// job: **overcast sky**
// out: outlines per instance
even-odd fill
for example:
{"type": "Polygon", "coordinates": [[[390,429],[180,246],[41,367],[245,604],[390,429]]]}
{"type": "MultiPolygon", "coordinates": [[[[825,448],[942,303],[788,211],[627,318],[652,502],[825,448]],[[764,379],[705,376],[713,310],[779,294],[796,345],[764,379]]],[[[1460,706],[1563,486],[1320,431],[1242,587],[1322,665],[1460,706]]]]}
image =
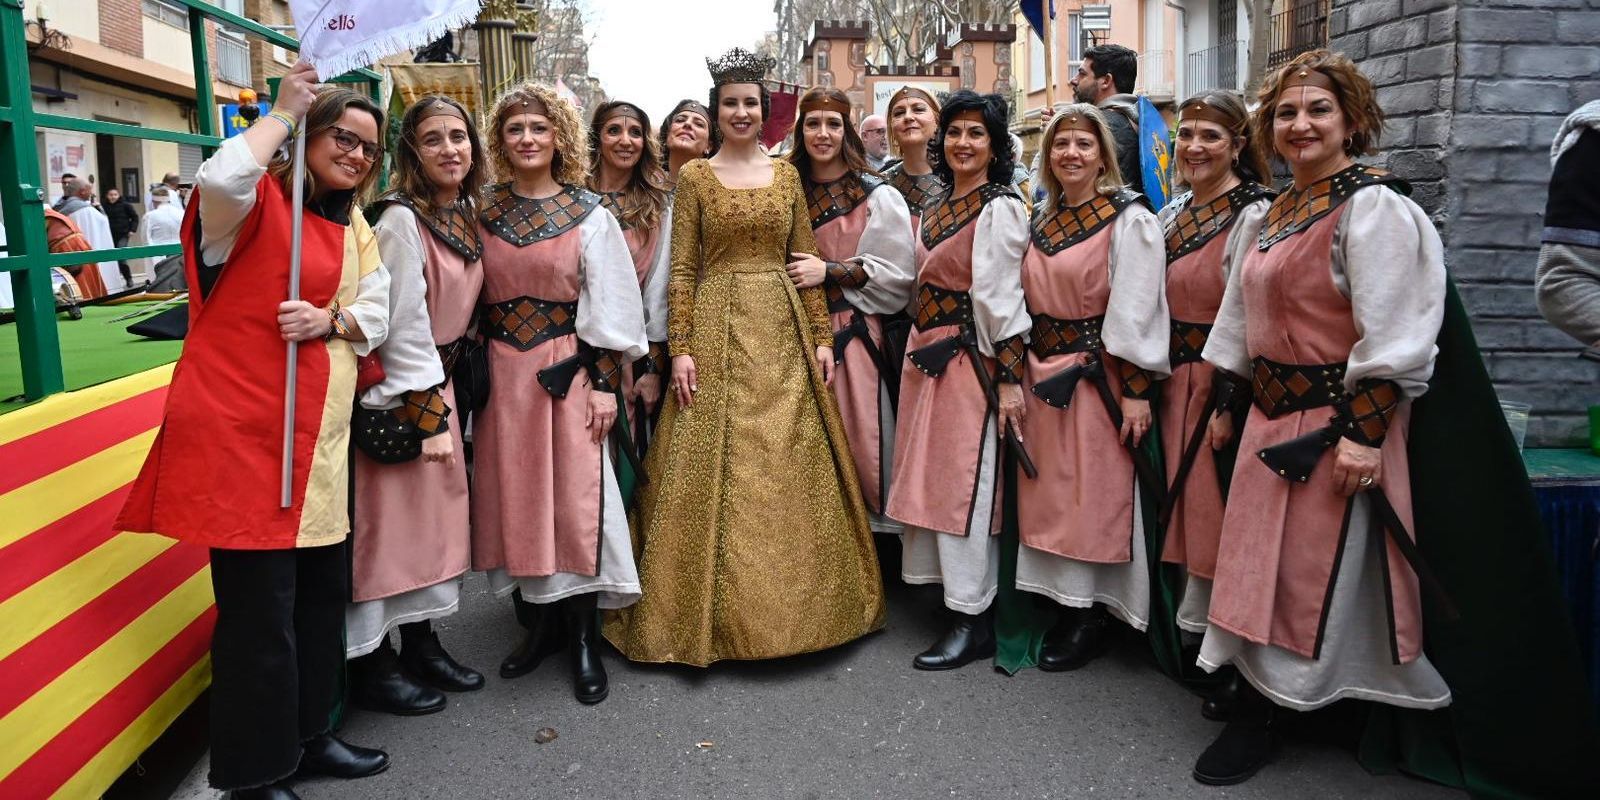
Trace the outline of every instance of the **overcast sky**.
{"type": "Polygon", "coordinates": [[[644,108],[656,126],[677,101],[686,97],[705,102],[710,83],[704,59],[715,58],[733,46],[751,48],[764,33],[775,28],[771,0],[589,0],[593,41],[590,53],[590,69],[610,97],[634,102],[644,108]]]}

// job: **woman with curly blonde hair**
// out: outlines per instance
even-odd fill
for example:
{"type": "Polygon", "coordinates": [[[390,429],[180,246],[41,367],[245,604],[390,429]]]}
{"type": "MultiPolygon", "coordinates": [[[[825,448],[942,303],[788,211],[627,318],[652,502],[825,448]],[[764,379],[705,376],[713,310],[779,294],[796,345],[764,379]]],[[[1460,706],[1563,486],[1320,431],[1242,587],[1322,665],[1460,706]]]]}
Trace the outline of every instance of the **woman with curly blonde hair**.
{"type": "Polygon", "coordinates": [[[528,83],[509,90],[496,101],[487,126],[491,159],[500,182],[488,187],[478,219],[482,228],[484,285],[479,325],[487,341],[491,383],[488,403],[473,428],[476,447],[472,511],[474,568],[488,572],[496,593],[516,593],[518,618],[529,631],[524,641],[501,665],[500,675],[511,679],[533,670],[545,656],[569,645],[575,695],[583,703],[599,703],[609,692],[599,652],[597,607],[621,608],[640,596],[624,506],[605,439],[616,418],[622,365],[647,353],[642,305],[628,245],[614,216],[602,206],[600,196],[581,187],[587,176],[587,145],[578,112],[546,86],[528,83]]]}

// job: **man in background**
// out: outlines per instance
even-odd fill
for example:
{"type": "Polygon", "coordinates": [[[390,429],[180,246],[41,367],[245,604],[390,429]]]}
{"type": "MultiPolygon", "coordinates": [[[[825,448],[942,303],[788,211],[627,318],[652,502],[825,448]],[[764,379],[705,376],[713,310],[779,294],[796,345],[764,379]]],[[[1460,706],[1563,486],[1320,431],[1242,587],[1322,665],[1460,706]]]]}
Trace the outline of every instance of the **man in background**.
{"type": "Polygon", "coordinates": [[[1548,321],[1590,348],[1600,347],[1600,101],[1593,101],[1574,112],[1563,122],[1552,145],[1552,169],[1536,274],[1536,297],[1541,312],[1548,321]]]}
{"type": "Polygon", "coordinates": [[[884,168],[888,159],[888,147],[887,124],[884,117],[875,114],[868,116],[862,120],[859,131],[865,150],[869,166],[876,171],[884,168]]]}
{"type": "Polygon", "coordinates": [[[60,176],[60,182],[62,193],[61,197],[51,206],[55,210],[60,211],[61,207],[65,204],[72,198],[72,194],[68,190],[69,183],[77,177],[74,173],[66,172],[60,176]]]}
{"type": "MultiPolygon", "coordinates": [[[[166,173],[160,186],[165,186],[169,192],[169,202],[175,205],[180,212],[186,207],[182,196],[179,192],[180,186],[180,176],[176,173],[166,173]]],[[[153,198],[154,186],[151,191],[146,193],[145,204],[147,213],[154,208],[153,198]]]]}
{"type": "MultiPolygon", "coordinates": [[[[76,177],[66,183],[68,198],[57,210],[72,220],[93,250],[112,249],[115,245],[106,215],[92,205],[93,186],[87,181],[76,177]]],[[[108,292],[120,291],[124,286],[116,261],[106,261],[99,264],[100,276],[108,292]]]]}
{"type": "Polygon", "coordinates": [[[1094,104],[1103,111],[1116,146],[1118,164],[1125,185],[1134,191],[1143,192],[1143,175],[1140,164],[1138,98],[1132,94],[1137,79],[1137,54],[1123,45],[1108,44],[1093,47],[1084,52],[1079,68],[1072,82],[1075,98],[1079,102],[1094,104]]]}
{"type": "MultiPolygon", "coordinates": [[[[117,248],[127,247],[130,236],[139,228],[139,214],[134,205],[121,195],[120,189],[110,188],[104,194],[101,209],[108,221],[113,241],[117,248]]],[[[118,266],[125,283],[129,286],[133,285],[132,271],[126,260],[118,260],[118,266]]]]}

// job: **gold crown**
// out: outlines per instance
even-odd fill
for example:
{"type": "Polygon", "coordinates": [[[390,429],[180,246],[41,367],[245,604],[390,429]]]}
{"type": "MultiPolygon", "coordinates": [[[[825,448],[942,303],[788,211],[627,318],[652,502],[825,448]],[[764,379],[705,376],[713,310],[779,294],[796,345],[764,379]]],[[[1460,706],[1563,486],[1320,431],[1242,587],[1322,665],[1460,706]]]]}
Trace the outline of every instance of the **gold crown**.
{"type": "Polygon", "coordinates": [[[740,48],[735,47],[716,60],[706,59],[707,66],[715,85],[719,86],[730,83],[760,83],[775,66],[775,61],[770,57],[760,56],[740,48]]]}

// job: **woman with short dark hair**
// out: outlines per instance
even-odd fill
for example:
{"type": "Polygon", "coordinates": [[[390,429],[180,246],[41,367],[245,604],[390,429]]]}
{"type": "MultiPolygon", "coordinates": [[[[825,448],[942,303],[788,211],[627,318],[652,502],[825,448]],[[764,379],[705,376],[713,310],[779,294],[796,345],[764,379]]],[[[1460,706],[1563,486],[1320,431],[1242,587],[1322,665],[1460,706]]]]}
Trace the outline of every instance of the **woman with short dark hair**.
{"type": "Polygon", "coordinates": [[[940,583],[952,620],[946,633],[912,663],[923,670],[954,669],[996,652],[991,607],[998,590],[999,550],[999,438],[1008,426],[1021,437],[1024,412],[1022,382],[1029,319],[1023,297],[1021,266],[1029,235],[1027,211],[1010,184],[1014,155],[1007,129],[1007,105],[1003,97],[961,90],[947,98],[931,148],[933,170],[950,190],[944,200],[924,212],[919,233],[914,321],[902,374],[892,481],[886,516],[904,525],[902,576],[907,583],[940,583]]]}

